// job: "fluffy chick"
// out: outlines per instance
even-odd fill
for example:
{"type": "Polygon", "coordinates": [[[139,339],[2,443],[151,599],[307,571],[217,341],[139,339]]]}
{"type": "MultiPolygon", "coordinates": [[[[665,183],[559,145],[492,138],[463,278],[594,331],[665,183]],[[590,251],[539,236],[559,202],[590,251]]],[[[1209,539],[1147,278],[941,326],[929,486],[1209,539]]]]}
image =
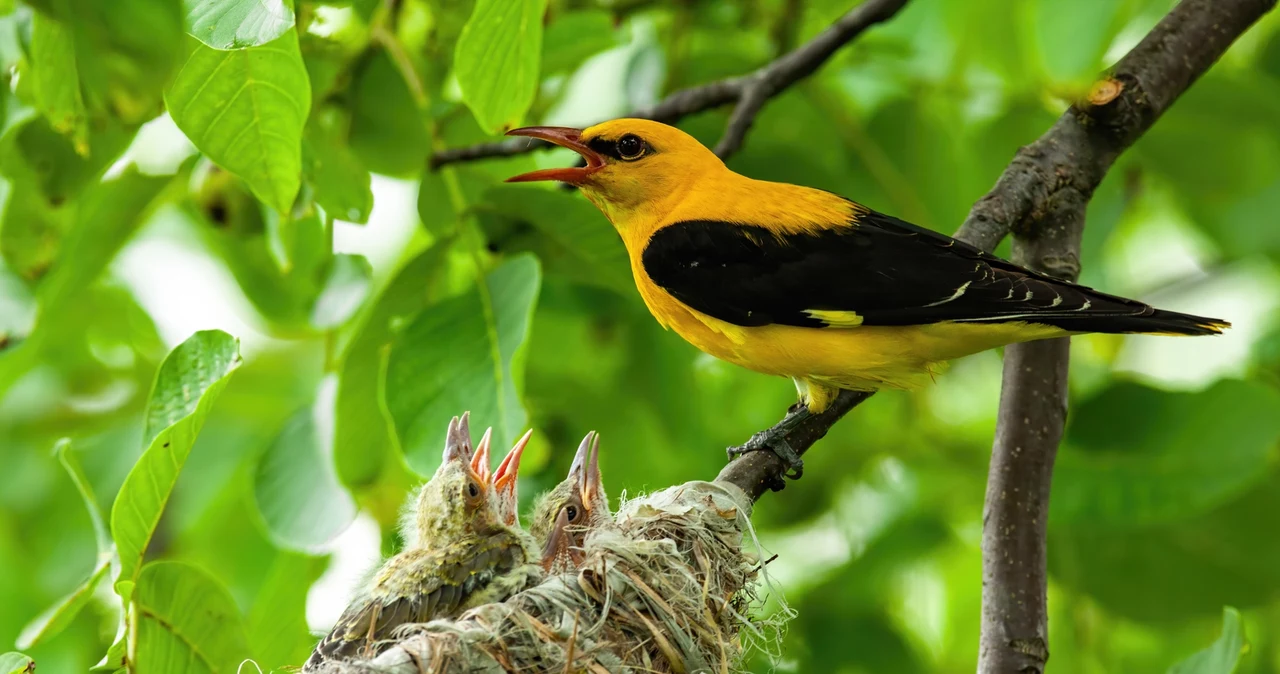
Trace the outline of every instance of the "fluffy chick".
{"type": "Polygon", "coordinates": [[[490,483],[470,466],[473,455],[466,413],[450,422],[441,466],[418,493],[411,517],[405,517],[407,547],[379,568],[366,589],[352,601],[330,633],[316,647],[304,668],[309,670],[326,661],[374,657],[400,626],[456,616],[471,607],[504,599],[532,584],[542,575],[530,535],[502,521],[490,483]]]}
{"type": "Polygon", "coordinates": [[[538,499],[532,514],[530,527],[533,538],[542,548],[542,567],[549,573],[555,574],[576,570],[582,561],[582,546],[589,532],[613,522],[598,463],[599,438],[595,431],[591,431],[582,440],[566,479],[538,499]]]}

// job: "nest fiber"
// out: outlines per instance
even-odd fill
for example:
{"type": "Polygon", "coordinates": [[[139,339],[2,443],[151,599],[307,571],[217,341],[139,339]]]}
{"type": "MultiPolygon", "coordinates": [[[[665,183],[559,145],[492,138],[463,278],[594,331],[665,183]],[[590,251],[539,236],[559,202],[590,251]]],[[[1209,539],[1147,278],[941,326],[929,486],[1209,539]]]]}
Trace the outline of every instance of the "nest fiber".
{"type": "Polygon", "coordinates": [[[425,672],[499,673],[504,672],[594,672],[723,673],[741,671],[746,656],[755,648],[773,651],[789,613],[786,608],[761,618],[757,589],[762,567],[750,521],[751,502],[739,488],[722,482],[690,482],[625,502],[616,517],[616,525],[593,532],[586,540],[584,562],[578,573],[554,576],[504,602],[477,607],[455,620],[443,620],[405,627],[398,642],[373,660],[356,663],[331,663],[323,671],[335,674],[419,674],[425,672]]]}

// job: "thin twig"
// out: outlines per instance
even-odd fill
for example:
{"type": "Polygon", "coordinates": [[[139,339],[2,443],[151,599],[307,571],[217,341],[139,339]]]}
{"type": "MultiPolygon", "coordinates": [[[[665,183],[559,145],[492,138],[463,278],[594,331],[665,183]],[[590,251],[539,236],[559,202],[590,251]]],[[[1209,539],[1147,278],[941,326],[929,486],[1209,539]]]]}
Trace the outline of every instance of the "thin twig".
{"type": "MultiPolygon", "coordinates": [[[[909,0],[867,0],[846,13],[812,40],[747,75],[724,79],[676,91],[653,106],[632,111],[629,116],[671,123],[689,115],[736,102],[737,106],[716,153],[725,158],[739,149],[756,116],[768,101],[818,69],[842,47],[872,26],[891,19],[909,0]]],[[[517,155],[552,146],[545,142],[526,139],[504,140],[437,152],[430,158],[430,166],[433,170],[452,163],[517,155]]]]}

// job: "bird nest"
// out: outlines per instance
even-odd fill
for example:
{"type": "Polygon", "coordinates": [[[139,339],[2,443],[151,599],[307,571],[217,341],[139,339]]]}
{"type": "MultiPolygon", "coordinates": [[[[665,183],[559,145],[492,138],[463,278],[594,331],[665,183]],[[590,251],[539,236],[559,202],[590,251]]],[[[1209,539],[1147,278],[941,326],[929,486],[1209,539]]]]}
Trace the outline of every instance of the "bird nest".
{"type": "Polygon", "coordinates": [[[369,662],[328,663],[321,671],[333,674],[418,674],[424,672],[681,672],[739,672],[753,649],[774,655],[784,624],[791,614],[779,597],[780,609],[764,616],[758,591],[763,572],[759,544],[750,525],[751,502],[738,487],[720,482],[690,482],[624,502],[614,525],[592,532],[584,543],[584,560],[577,573],[554,576],[504,602],[477,607],[455,619],[402,627],[397,643],[369,662]]]}

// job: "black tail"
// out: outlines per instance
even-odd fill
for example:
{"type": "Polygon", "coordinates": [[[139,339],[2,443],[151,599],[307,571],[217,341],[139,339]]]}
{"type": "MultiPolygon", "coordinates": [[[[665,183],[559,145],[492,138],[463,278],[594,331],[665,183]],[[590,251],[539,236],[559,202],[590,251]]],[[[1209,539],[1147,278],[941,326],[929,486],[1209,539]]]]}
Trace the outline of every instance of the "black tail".
{"type": "Polygon", "coordinates": [[[1222,320],[1157,309],[1146,305],[1141,305],[1146,310],[1131,314],[1083,313],[1079,315],[1046,319],[1034,318],[1029,320],[1076,332],[1111,333],[1133,333],[1194,336],[1220,334],[1232,324],[1222,320]]]}

